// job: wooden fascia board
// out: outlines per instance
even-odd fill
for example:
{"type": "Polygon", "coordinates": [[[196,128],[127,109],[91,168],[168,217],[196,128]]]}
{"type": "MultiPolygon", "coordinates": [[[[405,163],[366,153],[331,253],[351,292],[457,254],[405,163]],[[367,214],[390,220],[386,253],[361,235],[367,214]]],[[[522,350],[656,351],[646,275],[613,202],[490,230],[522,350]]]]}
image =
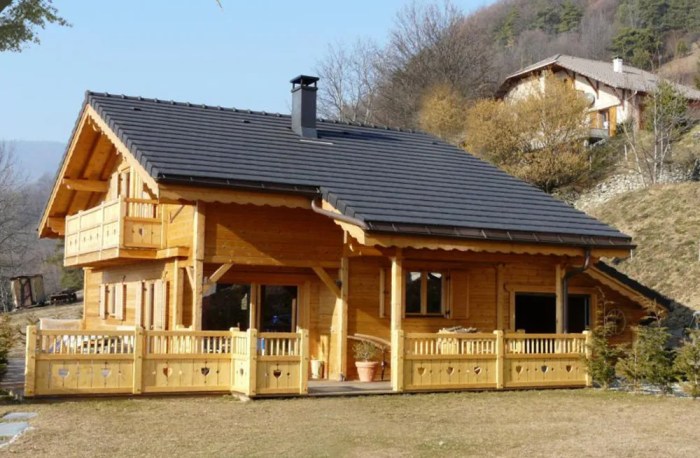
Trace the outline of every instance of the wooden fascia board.
{"type": "Polygon", "coordinates": [[[160,187],[160,199],[162,202],[169,201],[174,203],[187,202],[194,202],[198,201],[215,203],[267,206],[277,207],[300,208],[306,209],[310,208],[311,201],[308,197],[291,194],[280,193],[276,192],[259,192],[220,188],[189,186],[162,184],[160,187]]]}
{"type": "Polygon", "coordinates": [[[91,105],[86,105],[86,113],[95,124],[109,139],[114,145],[118,153],[122,155],[129,165],[133,167],[135,171],[139,174],[143,181],[149,188],[153,194],[157,197],[159,196],[159,190],[158,185],[155,181],[121,140],[112,130],[91,105]]]}
{"type": "Polygon", "coordinates": [[[40,237],[46,237],[50,236],[51,230],[49,223],[49,217],[55,199],[61,186],[61,179],[65,174],[67,167],[74,152],[79,138],[87,124],[89,117],[86,109],[84,109],[81,115],[77,126],[70,141],[70,143],[62,162],[58,177],[59,177],[55,182],[51,193],[38,227],[40,237]]]}
{"type": "Polygon", "coordinates": [[[594,267],[590,267],[589,269],[583,272],[595,280],[605,285],[641,306],[643,306],[653,301],[630,287],[613,278],[594,267]]]}

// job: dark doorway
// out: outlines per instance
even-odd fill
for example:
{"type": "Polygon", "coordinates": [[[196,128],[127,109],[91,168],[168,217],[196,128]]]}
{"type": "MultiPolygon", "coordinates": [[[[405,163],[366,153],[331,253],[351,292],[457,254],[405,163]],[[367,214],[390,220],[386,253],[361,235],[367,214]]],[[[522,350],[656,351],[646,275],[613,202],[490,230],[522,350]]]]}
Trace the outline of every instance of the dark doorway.
{"type": "Polygon", "coordinates": [[[294,330],[297,299],[297,286],[289,286],[263,285],[260,290],[261,294],[260,329],[263,332],[291,332],[294,330]]]}
{"type": "Polygon", "coordinates": [[[556,333],[556,296],[553,294],[547,294],[517,293],[515,300],[515,330],[523,330],[527,333],[556,333]]]}
{"type": "Polygon", "coordinates": [[[590,296],[586,295],[569,295],[568,302],[568,333],[580,333],[589,328],[590,324],[591,311],[590,308],[590,296]]]}
{"type": "Polygon", "coordinates": [[[217,284],[214,293],[203,298],[202,303],[202,330],[227,330],[233,327],[237,327],[243,330],[249,329],[250,307],[250,296],[251,286],[247,284],[217,284]]]}

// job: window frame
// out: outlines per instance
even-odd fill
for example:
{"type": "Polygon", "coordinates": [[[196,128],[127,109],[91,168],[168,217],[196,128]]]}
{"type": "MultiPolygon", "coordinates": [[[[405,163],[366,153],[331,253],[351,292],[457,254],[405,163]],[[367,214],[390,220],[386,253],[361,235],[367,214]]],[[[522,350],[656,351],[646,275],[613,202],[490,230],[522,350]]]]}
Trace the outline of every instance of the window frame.
{"type": "Polygon", "coordinates": [[[446,271],[429,269],[407,269],[404,278],[403,316],[407,318],[436,317],[445,317],[448,312],[447,302],[448,294],[447,286],[448,274],[446,271]],[[407,312],[407,305],[406,294],[409,276],[415,273],[421,273],[420,292],[420,312],[407,312]],[[428,275],[432,273],[440,274],[441,285],[440,290],[440,312],[428,312],[428,275]]]}

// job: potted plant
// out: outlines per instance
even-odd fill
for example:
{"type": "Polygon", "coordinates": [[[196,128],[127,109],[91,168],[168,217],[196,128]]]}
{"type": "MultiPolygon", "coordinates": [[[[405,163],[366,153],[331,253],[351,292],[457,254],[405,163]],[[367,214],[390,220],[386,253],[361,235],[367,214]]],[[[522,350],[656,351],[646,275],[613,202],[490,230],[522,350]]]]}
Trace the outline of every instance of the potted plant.
{"type": "Polygon", "coordinates": [[[361,382],[371,382],[374,378],[379,362],[376,360],[379,353],[379,350],[375,344],[367,341],[359,341],[353,345],[353,349],[356,367],[358,372],[359,378],[361,382]]]}

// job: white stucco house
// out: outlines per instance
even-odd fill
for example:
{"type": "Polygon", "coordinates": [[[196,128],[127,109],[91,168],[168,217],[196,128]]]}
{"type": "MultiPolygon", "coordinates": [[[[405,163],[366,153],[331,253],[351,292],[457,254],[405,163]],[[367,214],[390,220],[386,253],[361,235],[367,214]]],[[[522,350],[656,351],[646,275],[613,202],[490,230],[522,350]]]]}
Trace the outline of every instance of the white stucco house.
{"type": "MultiPolygon", "coordinates": [[[[622,59],[616,58],[611,62],[599,61],[564,55],[556,55],[519,70],[506,78],[496,93],[497,98],[505,100],[516,100],[526,95],[536,87],[542,89],[545,83],[545,74],[549,71],[562,78],[573,83],[575,89],[584,92],[591,102],[590,112],[591,138],[598,139],[615,135],[618,124],[631,120],[638,126],[643,115],[645,98],[664,79],[658,75],[635,67],[624,65],[622,59]]],[[[690,87],[670,82],[694,105],[700,104],[700,91],[690,87]]]]}

